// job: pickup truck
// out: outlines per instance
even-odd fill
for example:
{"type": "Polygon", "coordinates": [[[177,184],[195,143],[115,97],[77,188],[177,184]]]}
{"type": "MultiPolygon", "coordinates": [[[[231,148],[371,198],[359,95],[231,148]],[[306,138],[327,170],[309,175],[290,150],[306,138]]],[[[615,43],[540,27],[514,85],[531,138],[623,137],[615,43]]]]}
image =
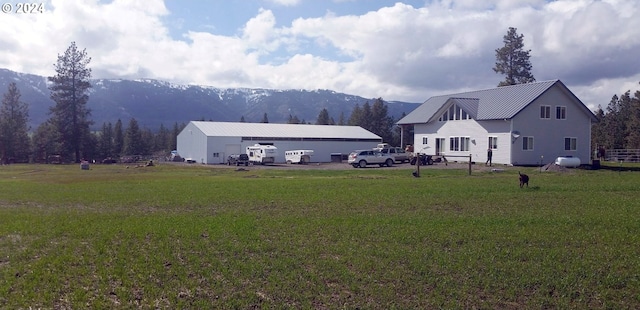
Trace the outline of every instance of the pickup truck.
{"type": "Polygon", "coordinates": [[[389,155],[393,157],[395,162],[403,163],[405,162],[409,162],[410,159],[409,154],[403,148],[399,147],[393,147],[385,146],[387,147],[379,148],[375,148],[372,150],[377,151],[378,151],[389,155]]]}

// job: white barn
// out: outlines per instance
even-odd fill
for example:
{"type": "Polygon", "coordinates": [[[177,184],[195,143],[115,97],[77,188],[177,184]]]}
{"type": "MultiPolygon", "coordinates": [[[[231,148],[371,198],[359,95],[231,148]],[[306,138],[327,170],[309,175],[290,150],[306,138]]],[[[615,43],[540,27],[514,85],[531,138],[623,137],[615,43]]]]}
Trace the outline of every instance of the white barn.
{"type": "Polygon", "coordinates": [[[591,151],[591,125],[597,118],[560,80],[553,80],[431,97],[416,109],[396,123],[405,130],[412,125],[414,130],[414,151],[434,155],[453,155],[466,156],[471,155],[474,162],[486,162],[488,155],[488,149],[492,149],[492,162],[497,164],[516,165],[537,165],[553,162],[559,157],[578,157],[583,164],[589,162],[591,151]]]}
{"type": "Polygon", "coordinates": [[[198,163],[211,164],[218,164],[225,163],[227,155],[245,153],[246,147],[261,143],[270,143],[279,148],[275,163],[285,163],[285,150],[314,150],[314,154],[311,158],[311,162],[332,162],[332,155],[347,154],[356,149],[370,149],[382,142],[382,138],[358,126],[311,125],[303,124],[249,123],[233,122],[218,122],[190,121],[177,137],[177,150],[180,156],[187,159],[191,159],[198,163]]]}

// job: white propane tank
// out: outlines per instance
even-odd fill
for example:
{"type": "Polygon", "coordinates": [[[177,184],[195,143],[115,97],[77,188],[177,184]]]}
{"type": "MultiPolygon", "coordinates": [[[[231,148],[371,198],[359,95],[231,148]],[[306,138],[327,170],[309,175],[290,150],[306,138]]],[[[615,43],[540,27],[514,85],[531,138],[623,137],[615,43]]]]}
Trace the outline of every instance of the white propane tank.
{"type": "Polygon", "coordinates": [[[579,158],[575,157],[558,157],[555,162],[556,165],[564,167],[576,167],[580,166],[581,162],[579,158]]]}

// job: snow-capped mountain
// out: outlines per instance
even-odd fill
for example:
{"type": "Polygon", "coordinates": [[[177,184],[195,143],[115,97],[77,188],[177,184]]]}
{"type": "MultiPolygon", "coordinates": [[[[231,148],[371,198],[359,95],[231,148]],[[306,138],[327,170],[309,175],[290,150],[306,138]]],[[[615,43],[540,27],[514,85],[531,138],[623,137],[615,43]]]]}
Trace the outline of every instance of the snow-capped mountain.
{"type": "MultiPolygon", "coordinates": [[[[171,127],[175,123],[185,123],[192,120],[221,121],[239,121],[243,116],[246,122],[260,122],[266,112],[269,122],[286,123],[291,115],[302,121],[314,123],[321,110],[325,108],[337,123],[342,112],[347,120],[356,103],[362,106],[366,101],[373,105],[374,99],[345,94],[327,90],[285,90],[240,88],[224,89],[206,86],[182,85],[150,79],[126,80],[100,79],[92,79],[88,105],[95,128],[100,128],[104,122],[114,123],[119,119],[126,123],[134,117],[140,125],[154,130],[162,124],[166,127],[171,127]]],[[[30,122],[32,130],[49,118],[49,108],[55,104],[51,99],[46,77],[20,73],[0,68],[0,93],[6,93],[9,82],[15,82],[21,94],[21,100],[29,104],[30,122]]],[[[393,101],[386,102],[390,116],[398,120],[403,113],[409,113],[420,104],[393,101]]]]}

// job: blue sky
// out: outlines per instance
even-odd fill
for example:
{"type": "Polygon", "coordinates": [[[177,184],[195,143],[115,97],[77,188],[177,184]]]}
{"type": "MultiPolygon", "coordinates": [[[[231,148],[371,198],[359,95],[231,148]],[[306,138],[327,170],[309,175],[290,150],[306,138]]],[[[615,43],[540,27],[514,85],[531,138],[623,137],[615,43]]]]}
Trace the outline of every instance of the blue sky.
{"type": "MultiPolygon", "coordinates": [[[[613,95],[640,89],[640,61],[637,55],[640,48],[640,2],[636,0],[415,0],[411,1],[363,0],[78,0],[45,0],[45,13],[25,14],[12,11],[0,14],[0,68],[46,76],[52,75],[57,55],[64,52],[73,40],[90,55],[93,78],[126,79],[152,78],[179,84],[194,84],[221,88],[326,89],[370,98],[422,102],[432,96],[495,87],[504,77],[492,71],[495,61],[495,50],[503,45],[502,38],[510,26],[524,36],[525,49],[530,49],[534,76],[539,81],[560,79],[590,108],[607,105],[613,95]]],[[[5,1],[14,7],[21,1],[5,1]]]]}

